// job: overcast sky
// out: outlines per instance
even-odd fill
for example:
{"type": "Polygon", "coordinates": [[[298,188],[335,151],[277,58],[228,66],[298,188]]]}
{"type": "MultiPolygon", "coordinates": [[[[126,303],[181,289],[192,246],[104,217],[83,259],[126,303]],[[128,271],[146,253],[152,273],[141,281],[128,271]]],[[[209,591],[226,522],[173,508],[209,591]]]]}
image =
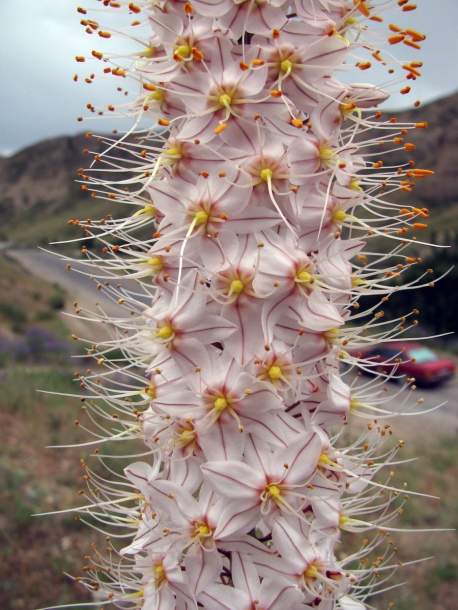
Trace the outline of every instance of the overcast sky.
{"type": "MultiPolygon", "coordinates": [[[[76,64],[75,55],[90,55],[93,49],[108,50],[110,41],[103,41],[96,35],[88,36],[80,24],[81,17],[76,10],[77,6],[101,6],[97,0],[0,0],[0,46],[2,61],[0,65],[0,154],[10,154],[40,140],[66,134],[73,135],[82,131],[108,131],[114,128],[114,124],[77,123],[76,117],[87,114],[86,106],[88,102],[105,106],[120,99],[113,90],[113,82],[87,85],[83,77],[99,62],[76,64]],[[73,82],[73,75],[77,72],[81,75],[78,83],[73,82]]],[[[389,49],[402,53],[401,59],[424,61],[423,77],[416,81],[412,92],[407,96],[398,96],[394,103],[406,106],[419,99],[424,103],[458,90],[458,54],[456,48],[456,33],[458,22],[458,0],[415,0],[419,10],[406,13],[386,14],[385,21],[416,29],[429,35],[421,51],[414,51],[401,44],[389,49]]],[[[369,80],[369,72],[355,74],[355,81],[369,80]]]]}

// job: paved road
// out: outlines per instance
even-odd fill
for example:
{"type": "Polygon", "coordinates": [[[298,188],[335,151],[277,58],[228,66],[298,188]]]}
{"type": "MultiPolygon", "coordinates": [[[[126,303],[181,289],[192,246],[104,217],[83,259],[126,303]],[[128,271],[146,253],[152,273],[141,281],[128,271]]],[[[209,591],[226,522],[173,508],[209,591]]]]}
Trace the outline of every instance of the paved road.
{"type": "MultiPolygon", "coordinates": [[[[442,435],[458,435],[458,376],[456,376],[439,386],[431,388],[418,388],[410,392],[403,392],[399,397],[398,393],[403,383],[390,381],[382,385],[387,390],[382,393],[387,397],[387,402],[380,407],[394,413],[401,410],[411,413],[421,412],[421,415],[405,417],[390,417],[387,421],[393,425],[393,429],[400,435],[411,438],[414,436],[419,440],[427,441],[434,437],[442,435]],[[402,409],[401,404],[407,396],[406,404],[409,408],[402,409]],[[442,405],[439,409],[429,412],[433,408],[442,405]]],[[[368,376],[361,376],[359,383],[365,383],[372,379],[368,376]]],[[[345,380],[348,384],[355,377],[351,372],[345,380]]]]}
{"type": "MultiPolygon", "coordinates": [[[[66,269],[68,262],[58,253],[54,254],[35,248],[20,250],[8,250],[7,255],[21,264],[23,268],[36,277],[56,283],[66,291],[68,297],[64,311],[73,314],[75,309],[72,303],[77,302],[79,308],[84,308],[93,311],[102,310],[110,317],[127,317],[130,313],[117,303],[118,297],[111,296],[108,288],[104,286],[98,291],[97,286],[100,282],[102,285],[105,279],[90,279],[90,275],[94,272],[93,268],[81,263],[71,263],[71,270],[66,269]],[[85,273],[78,273],[79,269],[85,273]]],[[[65,316],[65,324],[78,336],[90,337],[95,343],[107,337],[107,332],[104,324],[96,323],[89,325],[83,321],[65,316]]],[[[114,286],[120,282],[125,289],[138,290],[138,284],[133,281],[128,281],[120,277],[111,282],[114,286]]],[[[148,298],[144,298],[144,302],[148,302],[148,298]]]]}

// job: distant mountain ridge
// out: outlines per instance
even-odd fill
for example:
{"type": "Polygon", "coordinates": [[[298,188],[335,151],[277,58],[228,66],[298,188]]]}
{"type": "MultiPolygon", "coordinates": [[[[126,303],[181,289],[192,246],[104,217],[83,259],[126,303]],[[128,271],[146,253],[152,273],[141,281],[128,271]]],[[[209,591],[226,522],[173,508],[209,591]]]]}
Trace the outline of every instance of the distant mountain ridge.
{"type": "MultiPolygon", "coordinates": [[[[92,137],[89,141],[84,134],[73,137],[63,137],[42,141],[21,151],[13,156],[0,158],[0,239],[31,244],[46,243],[61,235],[77,237],[76,233],[68,231],[66,219],[95,216],[95,212],[102,212],[105,206],[103,202],[96,203],[81,191],[81,186],[75,182],[78,167],[88,167],[93,157],[83,152],[86,147],[97,153],[97,141],[92,137]]],[[[429,128],[412,132],[406,137],[416,145],[416,150],[409,154],[415,161],[417,166],[434,170],[436,174],[418,182],[407,204],[431,207],[439,214],[458,200],[458,172],[456,166],[458,155],[458,93],[416,109],[393,113],[383,110],[383,117],[393,116],[400,122],[414,122],[427,121],[429,128]]],[[[389,165],[405,163],[408,157],[404,150],[390,154],[389,165]]],[[[105,214],[110,211],[107,203],[105,214]]]]}

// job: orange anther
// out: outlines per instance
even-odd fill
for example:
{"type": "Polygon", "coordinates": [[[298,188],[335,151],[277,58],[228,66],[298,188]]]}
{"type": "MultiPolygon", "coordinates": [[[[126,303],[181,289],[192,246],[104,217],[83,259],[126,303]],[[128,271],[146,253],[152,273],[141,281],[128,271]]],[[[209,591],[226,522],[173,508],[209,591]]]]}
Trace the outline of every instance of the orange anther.
{"type": "Polygon", "coordinates": [[[227,124],[223,123],[221,123],[214,129],[214,133],[217,134],[219,134],[227,128],[227,124]]]}
{"type": "Polygon", "coordinates": [[[161,119],[158,120],[158,124],[162,126],[168,126],[170,125],[170,121],[161,118],[161,119]]]}
{"type": "Polygon", "coordinates": [[[282,96],[282,92],[278,90],[271,90],[270,92],[270,96],[276,98],[278,98],[282,96]]]}
{"type": "Polygon", "coordinates": [[[252,65],[257,66],[263,66],[265,62],[263,61],[265,60],[258,59],[254,59],[251,61],[252,65]]]}
{"type": "Polygon", "coordinates": [[[420,72],[415,68],[410,65],[402,65],[403,69],[406,70],[412,74],[419,77],[421,76],[421,72],[420,72]]]}
{"type": "Polygon", "coordinates": [[[417,7],[417,5],[413,4],[406,4],[402,7],[402,11],[404,11],[406,12],[415,10],[417,7]]]}
{"type": "Polygon", "coordinates": [[[406,45],[419,50],[420,48],[421,50],[421,45],[416,42],[413,41],[408,39],[404,39],[403,42],[406,45]]]}
{"type": "Polygon", "coordinates": [[[183,8],[183,10],[186,14],[190,14],[192,13],[194,9],[192,5],[188,2],[186,2],[183,8]]]}
{"type": "Polygon", "coordinates": [[[412,227],[415,229],[419,229],[420,230],[425,229],[429,226],[427,224],[421,223],[413,223],[412,227]]]}
{"type": "Polygon", "coordinates": [[[104,31],[98,31],[98,35],[103,38],[109,38],[111,37],[111,33],[104,31]]]}
{"type": "Polygon", "coordinates": [[[425,169],[415,168],[417,169],[413,169],[412,172],[413,177],[417,178],[421,178],[429,175],[433,175],[434,173],[434,171],[425,169]]]}
{"type": "Polygon", "coordinates": [[[412,211],[417,214],[423,217],[424,218],[429,218],[429,213],[424,211],[423,209],[416,208],[412,208],[412,211]]]}
{"type": "Polygon", "coordinates": [[[396,34],[398,35],[390,36],[388,39],[389,44],[393,45],[401,42],[404,41],[405,37],[403,34],[396,34]]]}
{"type": "Polygon", "coordinates": [[[361,70],[366,70],[370,68],[372,64],[370,63],[372,62],[361,62],[357,64],[357,67],[361,70]]]}
{"type": "Polygon", "coordinates": [[[136,5],[132,3],[129,4],[129,9],[133,12],[137,14],[141,12],[141,8],[136,5]]]}
{"type": "Polygon", "coordinates": [[[200,52],[197,48],[193,47],[191,51],[193,57],[196,61],[200,61],[203,60],[204,56],[202,52],[200,52]]]}
{"type": "Polygon", "coordinates": [[[415,30],[411,29],[406,29],[405,31],[406,35],[410,36],[413,40],[418,41],[423,41],[426,39],[426,35],[422,34],[415,30]]]}
{"type": "Polygon", "coordinates": [[[414,144],[410,143],[406,143],[404,146],[404,148],[406,151],[410,151],[415,149],[416,148],[414,144]]]}
{"type": "Polygon", "coordinates": [[[389,28],[392,32],[398,33],[403,31],[402,28],[399,27],[393,24],[391,24],[390,23],[389,28]]]}
{"type": "Polygon", "coordinates": [[[366,17],[370,17],[370,12],[367,7],[366,2],[363,0],[354,0],[354,4],[355,4],[357,9],[366,17]]]}
{"type": "Polygon", "coordinates": [[[424,129],[428,128],[428,123],[426,122],[420,122],[418,123],[417,123],[413,126],[417,129],[424,129]]]}
{"type": "Polygon", "coordinates": [[[295,118],[297,119],[292,119],[291,123],[294,127],[298,128],[298,129],[303,127],[303,122],[299,119],[295,118]]]}
{"type": "Polygon", "coordinates": [[[244,62],[241,62],[240,61],[239,66],[241,70],[245,71],[249,69],[249,65],[244,62]]]}
{"type": "Polygon", "coordinates": [[[148,91],[156,91],[156,86],[152,84],[148,83],[143,83],[143,88],[148,91]]]}
{"type": "Polygon", "coordinates": [[[272,34],[272,38],[274,39],[278,39],[280,36],[280,31],[277,29],[273,29],[272,34]]]}
{"type": "Polygon", "coordinates": [[[94,50],[93,49],[92,54],[93,56],[100,60],[103,58],[103,54],[94,50]]]}

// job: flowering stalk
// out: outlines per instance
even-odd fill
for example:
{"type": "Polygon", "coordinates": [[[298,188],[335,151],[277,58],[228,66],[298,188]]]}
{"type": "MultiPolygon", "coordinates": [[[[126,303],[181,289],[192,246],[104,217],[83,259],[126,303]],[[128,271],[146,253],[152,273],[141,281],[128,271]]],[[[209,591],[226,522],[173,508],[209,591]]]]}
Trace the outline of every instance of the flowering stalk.
{"type": "MultiPolygon", "coordinates": [[[[403,256],[410,232],[423,228],[427,209],[405,209],[390,200],[392,193],[411,190],[416,180],[431,174],[408,160],[402,168],[391,168],[384,154],[399,147],[414,148],[404,139],[409,129],[426,127],[385,120],[376,108],[403,79],[416,80],[419,62],[403,63],[400,77],[384,88],[364,83],[345,85],[334,74],[354,63],[363,72],[376,60],[393,73],[398,67],[389,50],[394,43],[418,49],[424,35],[383,23],[383,12],[395,3],[390,0],[211,0],[102,1],[104,9],[126,13],[131,25],[121,32],[106,31],[80,7],[86,31],[107,38],[116,33],[139,43],[138,53],[126,58],[93,51],[106,72],[137,89],[137,98],[108,110],[132,118],[134,128],[122,138],[98,137],[108,146],[89,170],[79,170],[83,190],[135,210],[125,218],[109,217],[83,225],[86,237],[98,237],[104,252],[82,247],[91,271],[121,308],[119,320],[78,310],[76,314],[113,324],[112,338],[88,350],[98,360],[98,371],[78,376],[85,391],[83,408],[93,423],[94,445],[127,439],[143,442],[142,459],[126,466],[125,477],[109,481],[84,464],[88,504],[80,513],[92,515],[91,525],[121,539],[106,558],[96,552],[81,581],[109,603],[143,609],[272,610],[304,608],[362,610],[368,597],[389,587],[388,578],[398,567],[389,533],[405,497],[380,470],[395,463],[402,440],[391,450],[379,451],[390,429],[371,421],[358,438],[345,447],[342,432],[357,416],[382,419],[387,415],[383,390],[387,375],[360,384],[339,363],[370,369],[375,364],[352,356],[360,348],[392,339],[404,331],[405,319],[386,324],[378,307],[360,311],[360,298],[378,294],[383,303],[396,288],[391,281],[416,261],[403,256]],[[345,556],[341,532],[374,532],[358,551],[345,556]],[[363,252],[367,240],[383,234],[395,244],[390,256],[363,252]],[[137,291],[124,289],[122,276],[139,281],[137,291]],[[124,355],[117,362],[105,357],[115,347],[124,355]],[[370,138],[374,128],[384,129],[384,150],[380,138],[370,138]]],[[[405,0],[397,3],[404,12],[416,7],[405,0]]],[[[408,409],[410,392],[402,403],[408,409]]]]}

